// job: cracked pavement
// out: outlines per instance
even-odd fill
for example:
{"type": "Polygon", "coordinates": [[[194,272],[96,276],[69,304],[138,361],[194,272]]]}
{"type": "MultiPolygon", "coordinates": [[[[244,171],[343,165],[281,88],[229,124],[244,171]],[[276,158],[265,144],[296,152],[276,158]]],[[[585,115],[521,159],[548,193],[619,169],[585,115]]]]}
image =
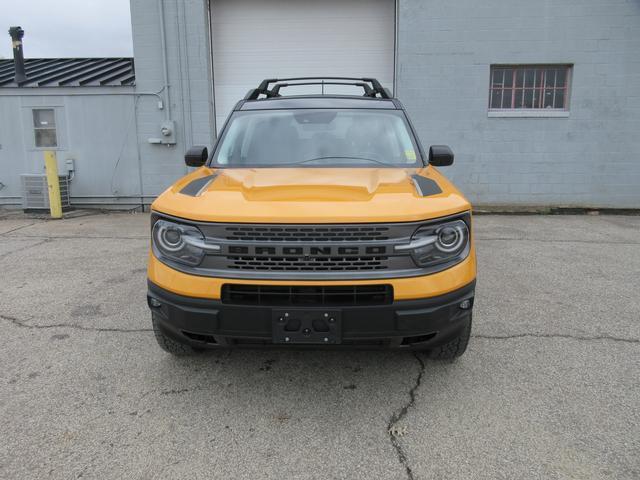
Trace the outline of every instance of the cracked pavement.
{"type": "Polygon", "coordinates": [[[0,478],[208,478],[333,478],[356,479],[506,478],[592,478],[631,479],[640,477],[640,226],[639,216],[478,216],[475,221],[479,268],[473,335],[468,352],[455,363],[434,362],[419,353],[367,351],[234,350],[176,359],[156,347],[145,302],[148,214],[90,214],[53,222],[0,212],[0,429],[0,478]]]}

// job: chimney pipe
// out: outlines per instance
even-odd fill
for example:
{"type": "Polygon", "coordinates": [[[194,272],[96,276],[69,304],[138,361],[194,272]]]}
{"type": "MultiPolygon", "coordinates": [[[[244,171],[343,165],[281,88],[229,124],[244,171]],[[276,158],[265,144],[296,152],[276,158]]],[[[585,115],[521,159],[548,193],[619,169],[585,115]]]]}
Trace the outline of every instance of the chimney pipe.
{"type": "Polygon", "coordinates": [[[9,31],[12,41],[15,72],[14,81],[19,85],[26,81],[25,67],[22,44],[22,39],[24,35],[24,30],[19,26],[10,27],[9,31]]]}

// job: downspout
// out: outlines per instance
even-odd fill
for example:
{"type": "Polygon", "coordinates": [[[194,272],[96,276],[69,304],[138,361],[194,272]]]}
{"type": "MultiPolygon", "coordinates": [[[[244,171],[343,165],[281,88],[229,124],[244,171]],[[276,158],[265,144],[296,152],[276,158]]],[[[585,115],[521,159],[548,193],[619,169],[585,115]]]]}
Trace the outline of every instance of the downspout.
{"type": "MultiPolygon", "coordinates": [[[[138,126],[137,121],[133,124],[135,125],[136,151],[137,156],[138,176],[140,195],[140,204],[142,212],[144,212],[144,187],[142,169],[142,161],[140,149],[140,144],[138,134],[138,126]]],[[[136,120],[138,116],[138,101],[141,97],[136,97],[134,104],[134,113],[136,120]]]]}
{"type": "Polygon", "coordinates": [[[212,17],[211,0],[206,2],[205,13],[207,17],[208,33],[208,45],[209,43],[208,61],[210,73],[211,96],[211,100],[209,103],[209,113],[212,124],[211,143],[213,145],[217,138],[217,123],[215,111],[215,78],[213,60],[213,36],[212,23],[211,19],[212,17]]]}
{"type": "Polygon", "coordinates": [[[393,87],[392,92],[394,97],[398,99],[398,86],[399,70],[398,72],[399,64],[399,57],[398,53],[399,45],[399,35],[400,9],[399,0],[396,0],[394,8],[394,41],[393,78],[393,87]]]}
{"type": "Polygon", "coordinates": [[[168,122],[171,117],[171,110],[169,90],[167,53],[166,46],[165,25],[164,2],[163,0],[158,0],[158,6],[160,21],[161,49],[163,68],[163,78],[164,82],[163,89],[165,93],[166,103],[165,114],[165,118],[168,122]]]}

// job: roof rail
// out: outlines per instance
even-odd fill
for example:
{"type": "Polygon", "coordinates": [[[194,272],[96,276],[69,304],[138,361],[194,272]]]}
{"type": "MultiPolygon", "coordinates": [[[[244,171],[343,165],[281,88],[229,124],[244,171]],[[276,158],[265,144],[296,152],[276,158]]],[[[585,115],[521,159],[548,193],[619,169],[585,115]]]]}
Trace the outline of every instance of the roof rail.
{"type": "Polygon", "coordinates": [[[271,79],[266,79],[261,82],[258,87],[249,91],[244,98],[246,100],[257,100],[261,94],[268,98],[277,97],[281,96],[279,92],[282,87],[302,85],[350,85],[363,88],[365,97],[369,97],[374,98],[378,96],[389,100],[392,96],[388,89],[384,88],[377,79],[373,78],[337,77],[291,77],[293,78],[271,79]],[[270,90],[269,86],[272,84],[274,84],[270,90]]]}

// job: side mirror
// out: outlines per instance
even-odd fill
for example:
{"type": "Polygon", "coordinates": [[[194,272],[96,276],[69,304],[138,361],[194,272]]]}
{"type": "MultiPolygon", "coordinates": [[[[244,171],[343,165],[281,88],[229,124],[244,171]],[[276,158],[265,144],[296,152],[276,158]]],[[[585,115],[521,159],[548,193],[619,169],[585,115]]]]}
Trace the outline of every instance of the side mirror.
{"type": "Polygon", "coordinates": [[[203,146],[193,146],[186,152],[185,157],[185,162],[187,166],[195,167],[199,167],[204,165],[208,158],[208,151],[207,147],[203,146]]]}
{"type": "Polygon", "coordinates": [[[436,166],[447,166],[452,165],[454,159],[454,155],[452,151],[448,146],[444,145],[432,145],[429,149],[429,154],[428,156],[429,164],[436,166]]]}

